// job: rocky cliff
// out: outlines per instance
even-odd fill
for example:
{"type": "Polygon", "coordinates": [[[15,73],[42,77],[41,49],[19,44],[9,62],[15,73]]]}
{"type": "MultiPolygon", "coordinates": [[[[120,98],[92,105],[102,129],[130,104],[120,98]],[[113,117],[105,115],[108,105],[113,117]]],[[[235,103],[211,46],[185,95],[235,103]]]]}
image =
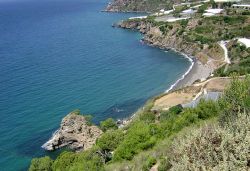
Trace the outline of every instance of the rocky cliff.
{"type": "Polygon", "coordinates": [[[89,125],[89,124],[85,117],[76,113],[72,112],[62,119],[60,127],[53,135],[50,140],[45,143],[42,147],[47,150],[51,151],[66,146],[75,151],[85,150],[88,149],[94,145],[96,140],[102,133],[102,132],[98,127],[93,125],[89,125]]]}
{"type": "Polygon", "coordinates": [[[156,26],[152,23],[145,21],[127,20],[118,24],[118,28],[119,27],[127,29],[132,29],[139,30],[144,36],[143,41],[150,45],[164,49],[174,49],[189,55],[193,56],[199,51],[201,51],[201,48],[195,44],[187,42],[177,34],[178,30],[178,28],[177,27],[173,28],[170,30],[165,34],[160,30],[159,26],[156,26]]]}
{"type": "Polygon", "coordinates": [[[196,41],[187,41],[185,37],[190,34],[190,30],[195,28],[198,24],[198,19],[192,19],[188,20],[184,27],[180,22],[172,23],[168,23],[156,22],[153,20],[148,19],[144,20],[134,19],[136,20],[126,20],[121,22],[116,26],[125,29],[132,29],[140,31],[144,36],[143,41],[151,46],[158,47],[162,49],[172,49],[194,57],[203,63],[209,65],[213,70],[223,63],[224,58],[223,55],[223,50],[219,48],[217,44],[211,47],[207,44],[202,44],[196,41]]]}

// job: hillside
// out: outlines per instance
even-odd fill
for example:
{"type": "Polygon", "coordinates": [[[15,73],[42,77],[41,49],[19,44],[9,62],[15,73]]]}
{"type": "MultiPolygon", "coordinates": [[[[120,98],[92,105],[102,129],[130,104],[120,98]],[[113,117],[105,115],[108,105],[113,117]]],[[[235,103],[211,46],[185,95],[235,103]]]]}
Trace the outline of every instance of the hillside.
{"type": "Polygon", "coordinates": [[[181,2],[178,0],[144,0],[146,1],[138,0],[115,0],[111,2],[110,3],[106,9],[107,11],[118,12],[140,12],[150,12],[157,11],[163,8],[164,9],[171,9],[174,2],[181,2]]]}
{"type": "Polygon", "coordinates": [[[224,92],[221,98],[216,102],[202,100],[195,108],[182,108],[179,106],[175,106],[166,111],[161,109],[155,113],[152,109],[154,100],[150,102],[137,114],[135,119],[130,124],[123,128],[112,127],[106,126],[105,132],[97,141],[95,146],[88,150],[77,153],[71,152],[64,152],[59,155],[55,161],[47,157],[33,159],[29,170],[89,170],[149,170],[154,166],[161,170],[172,170],[197,168],[202,168],[206,170],[225,168],[232,168],[229,170],[245,170],[249,169],[249,147],[248,143],[250,134],[249,127],[249,120],[250,101],[249,88],[250,78],[242,80],[235,78],[224,92]]]}

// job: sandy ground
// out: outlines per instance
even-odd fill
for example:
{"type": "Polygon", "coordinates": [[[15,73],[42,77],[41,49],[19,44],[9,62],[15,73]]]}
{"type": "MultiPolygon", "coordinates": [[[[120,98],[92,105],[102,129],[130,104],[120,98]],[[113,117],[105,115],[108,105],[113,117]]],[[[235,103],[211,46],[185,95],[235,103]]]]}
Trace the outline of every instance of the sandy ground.
{"type": "Polygon", "coordinates": [[[178,83],[174,88],[173,90],[175,90],[188,86],[192,85],[195,81],[199,80],[202,81],[208,78],[211,74],[213,70],[208,66],[207,65],[203,65],[200,61],[196,60],[193,67],[189,73],[190,74],[187,74],[185,78],[178,83]]]}
{"type": "Polygon", "coordinates": [[[223,92],[226,87],[230,84],[231,78],[228,78],[217,77],[198,83],[194,84],[191,86],[186,87],[179,90],[168,93],[165,95],[164,95],[156,100],[155,101],[153,109],[156,110],[162,109],[163,110],[167,110],[171,107],[180,104],[185,104],[197,98],[197,95],[201,95],[204,91],[209,92],[215,91],[218,92],[223,92]]]}

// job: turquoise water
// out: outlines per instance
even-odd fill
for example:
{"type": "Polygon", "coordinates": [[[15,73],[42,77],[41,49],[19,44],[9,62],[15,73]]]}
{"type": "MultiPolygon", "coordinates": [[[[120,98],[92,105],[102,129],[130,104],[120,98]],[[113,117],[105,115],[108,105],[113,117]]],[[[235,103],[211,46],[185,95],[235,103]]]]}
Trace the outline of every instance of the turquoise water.
{"type": "Polygon", "coordinates": [[[173,52],[166,52],[140,43],[141,35],[136,32],[111,27],[112,23],[137,14],[103,13],[99,11],[108,3],[104,0],[45,0],[41,1],[31,0],[0,0],[0,111],[1,118],[0,131],[0,170],[26,170],[32,157],[55,154],[44,151],[41,146],[59,126],[61,118],[74,109],[79,109],[84,113],[93,115],[96,123],[108,117],[121,118],[128,116],[145,103],[147,99],[164,91],[180,77],[190,66],[190,62],[185,58],[173,52]]]}

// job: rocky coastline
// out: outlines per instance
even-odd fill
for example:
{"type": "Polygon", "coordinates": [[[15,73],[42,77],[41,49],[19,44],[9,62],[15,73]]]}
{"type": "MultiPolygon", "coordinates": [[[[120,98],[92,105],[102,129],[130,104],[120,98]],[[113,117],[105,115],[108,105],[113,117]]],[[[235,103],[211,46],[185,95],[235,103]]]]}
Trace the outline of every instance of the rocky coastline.
{"type": "Polygon", "coordinates": [[[82,115],[74,112],[71,112],[63,118],[61,122],[60,127],[45,144],[41,145],[45,150],[52,151],[63,147],[67,147],[72,150],[75,151],[80,151],[88,149],[92,147],[95,143],[97,139],[102,133],[102,132],[97,126],[93,125],[91,125],[87,119],[82,115]]]}
{"type": "MultiPolygon", "coordinates": [[[[179,89],[191,85],[198,80],[202,81],[207,79],[211,75],[213,71],[216,67],[210,64],[202,62],[199,58],[200,54],[205,54],[206,47],[202,47],[195,43],[185,42],[185,40],[177,36],[178,29],[174,28],[167,33],[167,35],[163,35],[159,27],[149,22],[142,20],[126,20],[115,24],[112,26],[115,27],[125,29],[136,30],[143,34],[143,38],[142,41],[148,45],[162,49],[175,51],[192,60],[192,64],[191,67],[185,75],[181,78],[169,89],[164,93],[168,93],[169,91],[179,89]]],[[[47,150],[51,151],[66,146],[75,151],[79,151],[88,149],[94,145],[96,140],[103,133],[97,126],[93,126],[88,125],[86,120],[83,115],[78,115],[73,112],[69,114],[62,120],[60,128],[54,133],[50,140],[45,143],[42,147],[47,150]]],[[[125,126],[129,124],[137,114],[137,112],[129,117],[117,120],[117,124],[120,128],[125,126]]],[[[119,10],[115,11],[110,12],[119,12],[119,10]]],[[[195,22],[191,22],[193,26],[195,22]]]]}
{"type": "Polygon", "coordinates": [[[189,56],[195,56],[197,52],[202,51],[202,48],[193,43],[186,42],[181,38],[176,36],[176,34],[177,30],[174,28],[166,35],[163,36],[162,32],[160,31],[159,27],[155,26],[151,23],[143,21],[130,20],[126,20],[116,24],[116,27],[121,27],[119,28],[128,29],[137,30],[144,35],[143,41],[149,45],[152,46],[157,47],[161,49],[168,49],[166,50],[172,49],[185,54],[189,56]]]}
{"type": "MultiPolygon", "coordinates": [[[[190,59],[193,61],[195,69],[190,70],[190,73],[186,76],[191,80],[187,81],[182,81],[183,85],[179,84],[175,86],[178,88],[189,85],[198,80],[203,80],[208,78],[213,72],[217,67],[212,59],[208,61],[203,61],[201,56],[208,56],[207,48],[209,47],[205,46],[200,46],[199,44],[195,43],[186,42],[182,37],[178,36],[176,28],[169,30],[167,34],[163,34],[159,27],[149,22],[142,20],[126,20],[120,22],[115,25],[115,27],[126,29],[136,30],[143,34],[143,38],[142,41],[148,45],[162,49],[175,51],[175,52],[179,53],[185,57],[190,59]]],[[[194,27],[195,23],[191,21],[189,27],[194,27]]]]}

